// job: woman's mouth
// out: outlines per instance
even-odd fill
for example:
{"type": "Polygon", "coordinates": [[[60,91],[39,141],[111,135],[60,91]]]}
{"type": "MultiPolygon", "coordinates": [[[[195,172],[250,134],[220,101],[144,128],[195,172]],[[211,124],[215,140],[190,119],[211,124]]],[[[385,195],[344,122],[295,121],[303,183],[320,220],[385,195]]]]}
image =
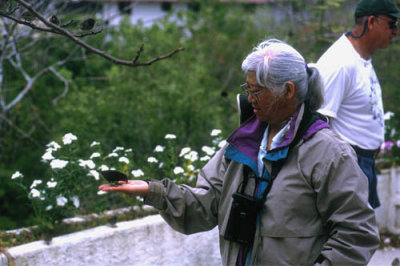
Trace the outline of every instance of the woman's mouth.
{"type": "Polygon", "coordinates": [[[255,114],[259,114],[261,110],[261,109],[253,106],[253,111],[255,114]]]}

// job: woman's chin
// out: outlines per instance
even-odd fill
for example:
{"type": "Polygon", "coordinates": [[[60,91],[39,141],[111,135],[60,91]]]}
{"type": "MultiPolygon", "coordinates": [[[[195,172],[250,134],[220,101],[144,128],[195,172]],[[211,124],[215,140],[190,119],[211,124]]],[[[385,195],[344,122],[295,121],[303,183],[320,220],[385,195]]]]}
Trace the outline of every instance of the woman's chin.
{"type": "Polygon", "coordinates": [[[255,114],[257,119],[262,122],[267,122],[268,119],[264,116],[257,114],[255,114]]]}

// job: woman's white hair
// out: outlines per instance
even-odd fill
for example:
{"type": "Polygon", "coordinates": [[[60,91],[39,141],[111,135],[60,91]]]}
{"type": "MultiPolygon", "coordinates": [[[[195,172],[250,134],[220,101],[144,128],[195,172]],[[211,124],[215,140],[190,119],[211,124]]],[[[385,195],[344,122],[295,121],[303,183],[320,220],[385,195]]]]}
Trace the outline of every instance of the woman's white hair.
{"type": "Polygon", "coordinates": [[[259,86],[266,87],[279,96],[283,94],[286,82],[290,81],[294,83],[296,90],[296,95],[299,103],[307,102],[311,111],[316,111],[321,105],[323,101],[322,90],[323,83],[317,69],[311,66],[309,67],[300,53],[292,47],[286,43],[276,39],[269,39],[259,44],[245,59],[242,64],[242,69],[246,75],[250,71],[256,72],[256,79],[259,86]]]}

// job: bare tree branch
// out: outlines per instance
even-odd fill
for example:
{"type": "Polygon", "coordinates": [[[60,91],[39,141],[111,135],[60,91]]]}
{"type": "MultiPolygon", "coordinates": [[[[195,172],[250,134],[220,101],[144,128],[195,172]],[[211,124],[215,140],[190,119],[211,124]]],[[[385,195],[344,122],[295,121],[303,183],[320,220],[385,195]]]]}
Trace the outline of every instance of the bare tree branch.
{"type": "Polygon", "coordinates": [[[13,32],[15,28],[16,24],[10,29],[12,30],[7,31],[7,27],[4,27],[3,30],[2,34],[4,38],[4,39],[1,46],[0,63],[0,105],[3,110],[5,107],[5,101],[3,95],[3,63],[5,60],[7,56],[6,55],[6,50],[9,42],[10,36],[9,31],[13,32]]]}
{"type": "MultiPolygon", "coordinates": [[[[147,66],[159,61],[172,57],[175,54],[185,49],[183,47],[176,49],[167,54],[163,56],[159,56],[150,60],[146,62],[137,62],[143,50],[142,47],[138,50],[134,61],[131,61],[120,59],[108,54],[101,50],[91,46],[74,35],[74,34],[58,25],[53,23],[48,20],[31,5],[23,0],[13,0],[18,3],[25,8],[30,12],[45,25],[50,29],[52,33],[62,35],[70,39],[79,45],[83,47],[89,51],[106,59],[116,64],[128,66],[132,67],[147,66]]],[[[33,28],[30,24],[33,23],[24,22],[23,24],[33,28]]],[[[20,24],[21,20],[13,20],[20,24]]],[[[37,27],[33,29],[36,29],[40,30],[37,27]]]]}
{"type": "Polygon", "coordinates": [[[59,33],[49,28],[45,28],[38,26],[31,22],[24,20],[18,18],[10,15],[4,12],[0,11],[0,16],[6,17],[7,18],[19,24],[25,25],[33,29],[45,32],[51,32],[49,33],[59,34],[59,33]]]}
{"type": "MultiPolygon", "coordinates": [[[[78,49],[76,48],[70,53],[68,57],[61,61],[59,61],[49,66],[42,69],[32,77],[24,70],[19,54],[17,50],[17,46],[14,40],[12,38],[12,45],[15,55],[15,61],[10,58],[9,60],[13,67],[19,71],[24,77],[26,84],[24,88],[11,102],[6,105],[4,104],[3,109],[4,114],[6,112],[19,103],[25,96],[33,86],[33,85],[37,79],[47,72],[50,71],[56,75],[56,77],[63,81],[66,86],[68,92],[68,81],[59,74],[55,69],[56,66],[60,66],[66,63],[78,49]]],[[[57,103],[54,100],[53,103],[57,103]]]]}

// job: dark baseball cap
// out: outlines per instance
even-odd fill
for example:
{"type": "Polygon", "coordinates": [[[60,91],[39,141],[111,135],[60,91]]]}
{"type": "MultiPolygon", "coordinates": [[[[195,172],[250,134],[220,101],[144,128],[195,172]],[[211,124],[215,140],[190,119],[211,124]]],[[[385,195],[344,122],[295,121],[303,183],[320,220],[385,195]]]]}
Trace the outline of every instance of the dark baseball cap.
{"type": "Polygon", "coordinates": [[[357,4],[355,12],[355,16],[356,18],[365,16],[378,15],[388,15],[396,18],[400,18],[400,11],[393,0],[360,0],[357,4]]]}

